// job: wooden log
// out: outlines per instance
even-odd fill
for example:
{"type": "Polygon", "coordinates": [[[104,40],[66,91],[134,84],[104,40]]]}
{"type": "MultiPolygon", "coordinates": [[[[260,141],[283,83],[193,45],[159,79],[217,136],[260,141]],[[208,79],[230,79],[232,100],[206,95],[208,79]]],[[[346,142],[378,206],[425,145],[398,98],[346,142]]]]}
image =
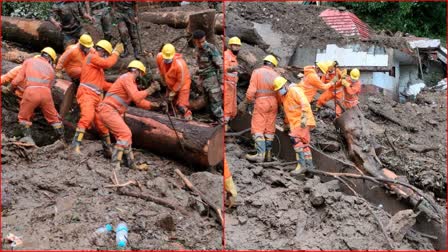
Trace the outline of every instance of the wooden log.
{"type": "Polygon", "coordinates": [[[2,16],[2,36],[4,40],[12,41],[25,44],[34,48],[40,49],[49,46],[53,48],[58,51],[62,51],[63,47],[62,40],[63,42],[62,34],[58,31],[56,27],[48,21],[33,20],[24,18],[12,17],[6,16],[2,16]]]}
{"type": "Polygon", "coordinates": [[[215,32],[215,16],[216,11],[212,9],[208,10],[207,10],[191,14],[189,16],[187,31],[190,33],[192,33],[196,30],[200,29],[206,32],[206,39],[208,42],[216,45],[215,32]]]}
{"type": "MultiPolygon", "coordinates": [[[[355,163],[358,168],[365,171],[373,177],[383,179],[398,179],[399,177],[393,172],[384,167],[377,156],[375,151],[374,144],[375,142],[371,133],[366,125],[365,119],[362,113],[358,107],[353,107],[342,114],[339,118],[335,120],[335,127],[341,130],[342,134],[346,141],[349,158],[355,163]]],[[[440,218],[437,209],[433,209],[434,202],[428,202],[425,198],[424,203],[421,203],[422,198],[412,190],[401,185],[387,183],[388,187],[398,195],[407,200],[412,206],[425,213],[429,218],[436,219],[440,218]]]]}
{"type": "MultiPolygon", "coordinates": [[[[164,24],[174,28],[187,28],[189,23],[189,19],[190,15],[193,15],[204,11],[173,11],[171,12],[143,12],[139,14],[140,21],[148,22],[156,24],[164,24]]],[[[213,27],[215,32],[218,34],[223,34],[223,13],[217,13],[215,18],[216,22],[213,27]]],[[[209,11],[211,10],[204,10],[209,11]]]]}

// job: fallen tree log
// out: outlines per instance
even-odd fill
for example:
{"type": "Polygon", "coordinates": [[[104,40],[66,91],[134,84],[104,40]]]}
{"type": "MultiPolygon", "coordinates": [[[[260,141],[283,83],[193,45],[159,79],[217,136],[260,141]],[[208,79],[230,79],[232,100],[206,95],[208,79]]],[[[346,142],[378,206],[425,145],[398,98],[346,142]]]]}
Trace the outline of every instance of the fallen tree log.
{"type": "Polygon", "coordinates": [[[12,41],[22,43],[26,42],[26,45],[39,49],[49,46],[53,47],[56,51],[63,51],[63,46],[62,42],[63,40],[62,35],[51,22],[47,21],[34,20],[30,19],[14,17],[2,16],[2,36],[4,40],[12,41]]]}
{"type": "MultiPolygon", "coordinates": [[[[151,151],[152,152],[175,159],[183,160],[190,164],[203,167],[213,166],[219,164],[223,158],[223,144],[224,134],[222,126],[212,127],[207,124],[194,121],[188,121],[173,119],[173,123],[185,148],[185,154],[179,145],[176,134],[169,121],[167,115],[162,114],[133,107],[130,107],[125,115],[125,121],[129,126],[133,134],[133,146],[151,151]]],[[[57,109],[59,108],[68,89],[71,85],[70,81],[58,79],[52,90],[54,101],[57,109]]],[[[74,129],[79,118],[79,109],[72,109],[64,116],[64,124],[67,129],[74,129]]],[[[16,98],[13,94],[7,94],[2,96],[2,102],[3,108],[17,111],[18,105],[16,98]],[[11,98],[6,100],[5,96],[11,98]],[[12,101],[7,103],[6,101],[12,101]]]]}
{"type": "MultiPolygon", "coordinates": [[[[355,163],[357,167],[364,170],[369,174],[376,178],[383,179],[398,179],[397,175],[383,166],[376,155],[373,143],[373,138],[368,128],[365,127],[364,116],[357,106],[343,113],[335,122],[336,128],[340,129],[346,141],[349,158],[355,163]]],[[[387,183],[388,187],[398,195],[408,200],[410,204],[426,214],[429,218],[437,220],[442,219],[435,203],[426,199],[422,202],[422,198],[417,193],[410,189],[398,184],[387,183]]]]}
{"type": "MultiPolygon", "coordinates": [[[[194,15],[203,11],[174,11],[172,12],[143,12],[139,14],[140,21],[150,22],[156,24],[164,24],[174,28],[187,28],[189,23],[189,19],[190,15],[194,15]]],[[[222,34],[223,32],[223,13],[217,13],[215,19],[218,21],[214,25],[214,29],[215,33],[222,34]]],[[[205,11],[210,11],[209,9],[205,11]]]]}

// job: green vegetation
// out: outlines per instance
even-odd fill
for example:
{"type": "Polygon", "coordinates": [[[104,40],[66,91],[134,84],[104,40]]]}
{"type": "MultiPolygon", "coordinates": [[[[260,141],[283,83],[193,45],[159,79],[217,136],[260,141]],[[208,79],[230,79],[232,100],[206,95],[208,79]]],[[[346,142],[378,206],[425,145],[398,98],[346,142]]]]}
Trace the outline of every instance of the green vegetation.
{"type": "Polygon", "coordinates": [[[2,1],[2,15],[7,16],[20,17],[45,20],[49,17],[51,10],[52,2],[8,2],[2,1]]]}
{"type": "Polygon", "coordinates": [[[331,6],[343,6],[357,15],[357,16],[376,30],[389,30],[393,32],[399,31],[412,34],[416,36],[434,38],[438,38],[445,42],[446,38],[446,2],[332,2],[331,6]]]}

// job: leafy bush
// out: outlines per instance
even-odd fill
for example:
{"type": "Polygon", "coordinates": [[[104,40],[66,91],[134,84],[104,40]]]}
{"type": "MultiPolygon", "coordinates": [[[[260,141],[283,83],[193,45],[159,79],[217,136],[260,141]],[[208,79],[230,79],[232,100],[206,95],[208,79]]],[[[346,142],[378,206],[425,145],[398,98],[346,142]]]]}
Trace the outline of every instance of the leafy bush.
{"type": "Polygon", "coordinates": [[[445,41],[446,35],[446,2],[334,2],[330,5],[337,6],[343,6],[355,13],[361,19],[367,23],[373,28],[377,30],[385,29],[393,32],[400,31],[422,37],[439,38],[445,41]]]}
{"type": "Polygon", "coordinates": [[[2,15],[8,16],[19,17],[47,20],[49,16],[51,11],[52,2],[8,2],[2,1],[2,15]]]}

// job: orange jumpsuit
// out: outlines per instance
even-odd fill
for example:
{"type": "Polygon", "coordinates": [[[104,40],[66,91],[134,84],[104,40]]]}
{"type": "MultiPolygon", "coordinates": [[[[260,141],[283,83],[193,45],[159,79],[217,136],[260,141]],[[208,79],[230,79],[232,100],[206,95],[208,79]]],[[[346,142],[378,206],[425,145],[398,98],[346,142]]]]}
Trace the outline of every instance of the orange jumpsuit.
{"type": "Polygon", "coordinates": [[[314,66],[306,66],[304,69],[304,76],[303,80],[298,84],[303,88],[303,91],[307,98],[310,103],[313,99],[318,90],[327,90],[331,85],[330,83],[326,84],[321,80],[317,74],[314,66]]]}
{"type": "Polygon", "coordinates": [[[224,118],[226,122],[233,118],[237,115],[237,92],[238,72],[227,72],[227,69],[233,67],[238,66],[237,56],[233,54],[231,50],[227,49],[224,53],[224,118]]]}
{"type": "MultiPolygon", "coordinates": [[[[327,102],[333,99],[335,99],[335,93],[336,95],[336,100],[340,100],[342,98],[343,86],[342,86],[340,81],[338,81],[335,86],[332,86],[327,90],[322,93],[317,101],[317,106],[320,107],[324,106],[327,102]]],[[[336,73],[331,73],[325,74],[327,75],[322,76],[321,80],[323,83],[327,83],[331,81],[336,75],[337,73],[338,78],[340,79],[342,75],[342,71],[338,68],[336,68],[336,73]]]]}
{"type": "Polygon", "coordinates": [[[101,58],[96,51],[92,50],[86,58],[82,66],[82,73],[80,79],[80,84],[77,91],[77,101],[80,107],[80,118],[76,128],[82,131],[89,128],[94,119],[97,124],[95,117],[95,109],[99,102],[102,100],[103,92],[109,90],[112,84],[106,81],[105,78],[104,69],[110,68],[117,62],[118,58],[117,54],[113,53],[109,58],[101,58]]]}
{"type": "Polygon", "coordinates": [[[310,139],[310,129],[315,127],[316,123],[309,103],[306,96],[301,88],[297,86],[291,86],[289,90],[283,99],[283,107],[285,114],[285,122],[289,123],[291,131],[290,136],[293,142],[293,146],[296,152],[303,152],[305,156],[305,159],[311,159],[311,151],[309,147],[310,139]],[[301,127],[301,120],[304,113],[307,119],[307,120],[305,129],[301,127]]]}
{"type": "Polygon", "coordinates": [[[107,93],[106,96],[96,109],[96,113],[97,121],[96,126],[101,135],[105,135],[109,134],[109,129],[117,140],[116,145],[125,148],[130,147],[132,143],[132,135],[131,131],[125,122],[123,118],[125,112],[130,103],[133,102],[139,107],[145,109],[151,109],[151,103],[145,99],[149,94],[145,91],[138,91],[137,84],[132,73],[125,73],[117,79],[107,93]]]}
{"type": "MultiPolygon", "coordinates": [[[[22,68],[22,65],[20,65],[15,67],[5,74],[3,75],[1,75],[1,85],[4,85],[10,83],[18,74],[22,68]]],[[[23,82],[18,83],[14,92],[16,96],[20,99],[22,99],[24,90],[25,90],[26,83],[25,81],[21,81],[23,82]]]]}
{"type": "MultiPolygon", "coordinates": [[[[346,81],[350,82],[350,86],[346,87],[343,88],[343,96],[341,100],[342,105],[346,108],[344,109],[349,109],[355,106],[359,103],[358,98],[358,96],[361,90],[361,83],[359,80],[355,81],[352,81],[350,77],[346,77],[346,81]]],[[[342,110],[338,104],[336,107],[336,116],[338,117],[342,114],[342,110]]]]}
{"type": "Polygon", "coordinates": [[[58,127],[62,125],[61,119],[55,108],[54,102],[52,97],[51,88],[55,81],[55,73],[53,68],[44,57],[40,57],[27,59],[23,64],[22,67],[16,77],[11,83],[13,89],[15,89],[20,83],[25,82],[25,88],[21,102],[18,116],[19,124],[32,126],[31,119],[36,108],[40,107],[44,116],[48,123],[54,127],[58,127]]]}
{"type": "Polygon", "coordinates": [[[81,73],[82,65],[86,57],[86,55],[81,49],[79,45],[79,43],[76,43],[78,44],[68,46],[64,53],[61,56],[58,61],[58,63],[56,67],[56,71],[61,71],[63,68],[67,74],[73,79],[79,79],[81,75],[81,73]]]}
{"type": "Polygon", "coordinates": [[[246,93],[246,100],[251,101],[255,100],[254,110],[253,112],[251,124],[251,132],[255,137],[260,136],[271,138],[273,138],[275,131],[275,123],[278,107],[278,103],[276,93],[273,89],[273,85],[274,79],[280,75],[268,66],[263,66],[253,71],[250,81],[250,84],[246,93]]]}
{"type": "Polygon", "coordinates": [[[177,93],[177,96],[174,101],[175,105],[179,108],[184,115],[188,112],[191,81],[190,73],[187,65],[181,54],[176,53],[171,64],[165,64],[163,61],[162,53],[157,54],[157,63],[159,71],[165,82],[169,90],[177,93]]]}

